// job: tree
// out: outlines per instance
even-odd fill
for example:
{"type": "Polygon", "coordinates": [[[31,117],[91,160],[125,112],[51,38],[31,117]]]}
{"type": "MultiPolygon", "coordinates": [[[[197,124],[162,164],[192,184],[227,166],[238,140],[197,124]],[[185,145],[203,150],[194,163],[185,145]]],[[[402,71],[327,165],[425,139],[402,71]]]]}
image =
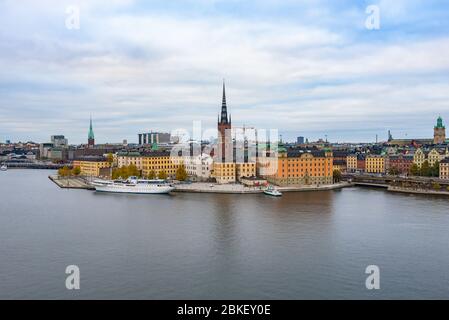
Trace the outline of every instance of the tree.
{"type": "Polygon", "coordinates": [[[156,174],[154,170],[151,170],[148,174],[147,178],[150,179],[154,179],[156,178],[156,174]]]}
{"type": "Polygon", "coordinates": [[[59,169],[58,170],[58,175],[62,177],[67,177],[71,175],[71,171],[69,167],[67,166],[65,166],[59,169]]]}
{"type": "Polygon", "coordinates": [[[117,179],[119,178],[126,179],[131,176],[135,176],[139,177],[141,176],[140,172],[136,166],[132,164],[131,165],[113,169],[112,174],[112,179],[117,179]]]}
{"type": "Polygon", "coordinates": [[[186,180],[188,175],[186,171],[185,167],[183,164],[179,166],[176,172],[176,180],[183,181],[185,181],[186,180]]]}
{"type": "Polygon", "coordinates": [[[75,176],[77,176],[81,174],[81,168],[78,166],[74,167],[72,170],[72,174],[75,176]]]}
{"type": "Polygon", "coordinates": [[[341,174],[340,170],[335,169],[334,171],[333,169],[333,179],[334,183],[336,183],[340,182],[342,178],[342,174],[341,174]]]}
{"type": "Polygon", "coordinates": [[[430,169],[430,175],[433,177],[438,177],[439,175],[439,169],[440,165],[438,161],[436,161],[432,167],[430,169]]]}
{"type": "Polygon", "coordinates": [[[419,175],[420,171],[419,167],[417,167],[419,166],[415,163],[414,162],[410,169],[410,175],[415,176],[419,175]]]}
{"type": "Polygon", "coordinates": [[[168,178],[166,177],[168,177],[166,172],[163,170],[161,171],[159,171],[158,176],[159,179],[163,179],[164,180],[168,178]]]}
{"type": "Polygon", "coordinates": [[[427,177],[431,175],[431,168],[428,161],[426,159],[422,165],[420,169],[420,175],[423,176],[427,177]]]}

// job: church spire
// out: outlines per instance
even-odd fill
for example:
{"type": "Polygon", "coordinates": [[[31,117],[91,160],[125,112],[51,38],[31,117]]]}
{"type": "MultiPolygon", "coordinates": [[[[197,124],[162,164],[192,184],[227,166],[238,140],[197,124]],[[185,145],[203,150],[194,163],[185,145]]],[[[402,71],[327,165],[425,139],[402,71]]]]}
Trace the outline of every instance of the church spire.
{"type": "Polygon", "coordinates": [[[227,124],[228,122],[227,108],[226,101],[225,87],[225,83],[223,79],[223,92],[222,103],[221,114],[221,118],[220,123],[222,123],[227,124]]]}
{"type": "Polygon", "coordinates": [[[95,145],[95,141],[93,129],[92,120],[92,116],[90,116],[90,122],[88,136],[88,144],[89,146],[93,146],[95,145]]]}

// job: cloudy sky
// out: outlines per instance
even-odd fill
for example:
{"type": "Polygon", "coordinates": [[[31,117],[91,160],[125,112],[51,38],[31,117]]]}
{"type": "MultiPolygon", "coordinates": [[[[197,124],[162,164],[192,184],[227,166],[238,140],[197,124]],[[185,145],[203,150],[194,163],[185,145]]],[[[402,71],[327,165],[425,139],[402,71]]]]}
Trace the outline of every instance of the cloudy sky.
{"type": "Polygon", "coordinates": [[[377,133],[380,139],[385,139],[390,128],[394,137],[430,137],[438,114],[449,120],[449,4],[447,0],[375,0],[367,1],[343,0],[339,1],[311,0],[168,0],[148,1],[118,0],[52,1],[0,0],[0,140],[22,140],[47,141],[52,134],[65,134],[70,143],[86,142],[89,118],[92,113],[97,142],[137,141],[137,132],[152,130],[170,131],[177,128],[192,128],[192,120],[201,120],[204,128],[215,127],[221,103],[221,81],[226,78],[228,104],[234,124],[279,129],[285,139],[292,140],[299,134],[314,139],[326,136],[332,141],[373,141],[377,133]],[[367,6],[372,4],[380,7],[380,30],[368,30],[365,25],[367,6]],[[67,9],[72,4],[80,9],[80,29],[66,27],[69,16],[67,9]]]}

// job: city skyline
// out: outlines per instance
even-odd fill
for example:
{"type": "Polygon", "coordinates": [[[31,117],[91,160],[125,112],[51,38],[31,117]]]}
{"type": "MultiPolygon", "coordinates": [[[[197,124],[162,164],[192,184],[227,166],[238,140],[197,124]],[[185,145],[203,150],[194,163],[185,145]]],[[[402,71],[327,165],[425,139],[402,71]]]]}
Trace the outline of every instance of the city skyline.
{"type": "Polygon", "coordinates": [[[150,4],[125,0],[108,2],[96,1],[60,2],[56,5],[46,1],[36,4],[30,1],[20,5],[10,1],[0,2],[0,24],[2,32],[0,46],[1,85],[0,106],[0,141],[46,141],[51,134],[63,134],[74,144],[85,143],[90,113],[93,118],[97,143],[137,141],[137,133],[147,131],[170,131],[176,128],[191,129],[192,121],[201,120],[204,127],[214,128],[221,95],[221,79],[226,78],[228,102],[236,125],[248,125],[264,128],[278,128],[284,140],[293,141],[300,135],[313,140],[326,137],[332,142],[374,142],[377,133],[380,142],[387,139],[387,131],[391,130],[394,138],[430,138],[436,118],[440,115],[446,120],[449,116],[448,57],[442,54],[449,46],[448,30],[449,16],[443,1],[379,1],[381,24],[379,30],[367,30],[365,26],[367,1],[344,1],[337,4],[327,1],[320,1],[310,4],[300,1],[273,2],[176,1],[170,4],[154,0],[150,4]],[[66,29],[67,7],[76,4],[80,10],[80,29],[66,29]]]}

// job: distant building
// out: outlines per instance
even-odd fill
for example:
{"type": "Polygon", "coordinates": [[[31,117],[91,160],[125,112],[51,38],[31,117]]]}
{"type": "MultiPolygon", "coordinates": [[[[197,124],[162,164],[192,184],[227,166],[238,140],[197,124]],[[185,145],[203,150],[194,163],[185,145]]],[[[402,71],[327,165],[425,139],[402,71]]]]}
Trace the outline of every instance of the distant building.
{"type": "Polygon", "coordinates": [[[437,123],[435,127],[434,128],[434,144],[444,144],[446,139],[445,127],[443,124],[443,120],[441,116],[439,116],[437,120],[437,123]]]}
{"type": "Polygon", "coordinates": [[[439,177],[441,179],[449,180],[449,158],[445,158],[447,159],[442,160],[440,164],[440,168],[439,177]]]}
{"type": "Polygon", "coordinates": [[[138,134],[138,141],[139,145],[162,144],[166,144],[170,143],[171,139],[171,137],[170,133],[154,132],[150,132],[148,133],[142,133],[138,134]]]}
{"type": "Polygon", "coordinates": [[[386,160],[386,170],[387,172],[391,171],[395,171],[399,174],[408,174],[413,164],[413,159],[414,159],[413,155],[410,155],[401,154],[397,155],[390,155],[386,160]]]}
{"type": "Polygon", "coordinates": [[[365,172],[370,173],[384,173],[386,172],[385,163],[385,159],[383,156],[379,155],[368,155],[365,159],[365,172]]]}
{"type": "Polygon", "coordinates": [[[90,123],[88,135],[88,146],[90,147],[94,147],[95,143],[95,139],[93,129],[92,122],[92,118],[90,118],[90,123]]]}
{"type": "Polygon", "coordinates": [[[304,144],[305,142],[305,138],[303,136],[299,136],[298,138],[297,136],[297,144],[304,144]]]}
{"type": "Polygon", "coordinates": [[[102,174],[102,169],[106,168],[110,168],[111,164],[103,157],[89,156],[91,157],[83,157],[73,161],[73,167],[80,167],[80,175],[85,176],[90,176],[94,177],[103,176],[109,176],[109,174],[102,174]]]}
{"type": "Polygon", "coordinates": [[[63,136],[65,135],[54,135],[52,136],[51,137],[51,141],[54,147],[67,147],[68,145],[68,140],[63,136]]]}
{"type": "Polygon", "coordinates": [[[357,155],[355,154],[351,154],[347,156],[346,163],[347,171],[349,172],[353,172],[357,171],[357,155]]]}

